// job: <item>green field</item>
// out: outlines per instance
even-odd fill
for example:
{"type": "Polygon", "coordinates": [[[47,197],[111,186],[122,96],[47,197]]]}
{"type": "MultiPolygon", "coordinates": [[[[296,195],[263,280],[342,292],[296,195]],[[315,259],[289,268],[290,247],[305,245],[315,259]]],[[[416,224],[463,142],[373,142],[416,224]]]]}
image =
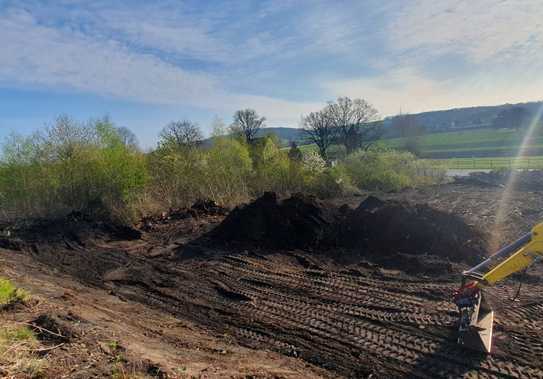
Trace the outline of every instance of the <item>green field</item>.
{"type": "MultiPolygon", "coordinates": [[[[421,157],[431,162],[432,166],[450,169],[493,169],[508,168],[531,169],[543,169],[543,133],[538,131],[535,137],[531,139],[526,147],[531,156],[515,158],[523,137],[523,131],[518,131],[511,129],[476,129],[474,130],[427,134],[418,138],[418,147],[421,157]]],[[[406,138],[391,138],[378,141],[381,145],[393,148],[402,149],[407,143],[406,138]]],[[[302,151],[316,151],[316,145],[304,145],[300,147],[302,151]]]]}
{"type": "Polygon", "coordinates": [[[543,169],[543,156],[532,156],[530,157],[513,158],[511,157],[495,157],[473,158],[460,158],[438,159],[429,159],[425,161],[430,162],[433,167],[447,169],[518,169],[543,169]]]}
{"type": "MultiPolygon", "coordinates": [[[[419,137],[418,148],[422,155],[431,158],[475,157],[490,156],[511,156],[515,154],[522,142],[523,136],[523,131],[518,131],[511,129],[478,129],[474,130],[427,134],[423,136],[419,137]]],[[[538,132],[536,137],[529,141],[527,148],[532,154],[543,153],[543,135],[538,132]]],[[[407,141],[403,138],[395,138],[391,139],[383,139],[382,143],[387,146],[398,148],[404,147],[407,141]]]]}
{"type": "MultiPolygon", "coordinates": [[[[420,137],[417,144],[418,149],[423,157],[432,158],[457,158],[492,157],[499,156],[508,157],[516,155],[523,138],[523,132],[510,129],[474,129],[476,130],[438,133],[427,134],[420,137]]],[[[536,137],[529,141],[527,148],[534,155],[543,155],[543,134],[538,132],[536,137]]],[[[381,145],[393,148],[401,149],[405,146],[407,142],[405,138],[386,138],[379,141],[381,145]]],[[[304,151],[317,150],[313,144],[299,146],[304,151]]]]}

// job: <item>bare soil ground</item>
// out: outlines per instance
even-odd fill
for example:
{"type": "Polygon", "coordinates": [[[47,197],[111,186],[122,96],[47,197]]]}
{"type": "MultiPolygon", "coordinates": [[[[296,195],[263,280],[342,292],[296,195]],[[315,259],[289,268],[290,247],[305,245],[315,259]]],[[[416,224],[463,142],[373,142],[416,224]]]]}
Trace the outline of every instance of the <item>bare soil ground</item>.
{"type": "MultiPolygon", "coordinates": [[[[45,353],[50,363],[46,377],[102,377],[114,374],[120,377],[259,377],[263,378],[352,377],[388,378],[393,377],[518,377],[543,378],[543,291],[540,266],[533,267],[527,276],[512,278],[488,291],[497,311],[493,355],[487,356],[467,351],[456,344],[455,323],[457,312],[450,299],[459,282],[459,273],[470,264],[463,258],[455,259],[454,240],[458,240],[458,249],[482,250],[480,238],[499,244],[511,241],[543,217],[543,192],[532,188],[514,193],[507,222],[494,229],[494,215],[503,187],[469,183],[445,185],[395,194],[379,194],[382,199],[399,201],[353,211],[364,198],[341,199],[325,204],[311,200],[270,203],[274,211],[248,213],[255,224],[251,228],[233,218],[216,228],[225,219],[225,211],[202,204],[195,210],[181,210],[164,217],[145,219],[136,231],[89,223],[77,215],[58,223],[12,231],[12,237],[0,241],[0,276],[8,277],[34,294],[35,301],[0,312],[1,319],[30,322],[46,314],[68,337],[61,346],[45,353]],[[392,231],[420,222],[425,233],[402,233],[387,243],[376,244],[375,233],[381,229],[349,229],[361,245],[337,243],[347,221],[355,216],[384,226],[379,209],[394,210],[397,203],[412,220],[408,223],[395,223],[392,231]],[[426,235],[433,243],[421,245],[424,251],[410,251],[406,240],[418,241],[426,235]],[[270,232],[269,218],[283,223],[279,229],[270,232]],[[300,232],[294,241],[283,242],[292,229],[300,232]],[[522,281],[522,290],[516,302],[511,300],[522,281]],[[438,211],[444,222],[432,225],[438,211]],[[406,201],[424,205],[405,208],[406,201]],[[382,255],[380,246],[393,246],[382,255]],[[459,215],[465,226],[456,223],[459,215]],[[339,208],[345,202],[352,207],[339,208]],[[461,240],[472,235],[473,241],[461,240]]],[[[243,216],[243,209],[229,214],[243,216]]]]}

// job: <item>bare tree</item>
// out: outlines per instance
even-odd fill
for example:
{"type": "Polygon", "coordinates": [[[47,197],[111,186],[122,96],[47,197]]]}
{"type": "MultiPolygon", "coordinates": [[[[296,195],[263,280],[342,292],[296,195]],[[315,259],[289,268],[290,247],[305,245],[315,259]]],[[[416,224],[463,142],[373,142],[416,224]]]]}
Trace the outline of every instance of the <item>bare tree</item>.
{"type": "Polygon", "coordinates": [[[353,100],[348,97],[339,97],[336,102],[330,102],[324,110],[331,123],[337,130],[338,141],[345,146],[347,153],[350,153],[356,149],[363,147],[366,142],[370,142],[378,137],[380,127],[380,123],[375,123],[379,112],[370,104],[366,100],[358,99],[353,100]]]}
{"type": "Polygon", "coordinates": [[[79,123],[68,115],[59,115],[54,124],[48,128],[42,138],[45,142],[45,153],[52,159],[66,160],[72,158],[79,147],[87,144],[96,143],[96,136],[92,127],[79,123]]]}
{"type": "Polygon", "coordinates": [[[265,117],[260,117],[255,110],[251,109],[237,110],[233,118],[233,122],[231,126],[231,132],[243,135],[248,143],[252,143],[256,137],[257,133],[264,125],[265,117]]]}
{"type": "Polygon", "coordinates": [[[302,118],[303,130],[307,135],[310,141],[312,141],[317,146],[319,153],[323,160],[328,161],[327,151],[329,147],[335,140],[335,128],[332,124],[328,116],[326,107],[325,110],[310,113],[308,116],[302,118]]]}
{"type": "Polygon", "coordinates": [[[177,121],[169,123],[160,133],[159,138],[159,144],[161,147],[172,148],[176,149],[186,147],[195,147],[203,138],[201,131],[198,125],[188,120],[184,120],[182,121],[177,121]]]}

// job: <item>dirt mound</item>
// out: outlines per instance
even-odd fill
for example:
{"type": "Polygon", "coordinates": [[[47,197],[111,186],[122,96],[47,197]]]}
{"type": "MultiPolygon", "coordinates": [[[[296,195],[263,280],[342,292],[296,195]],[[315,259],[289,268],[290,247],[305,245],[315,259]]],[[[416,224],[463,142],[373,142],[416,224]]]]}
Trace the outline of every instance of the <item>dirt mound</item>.
{"type": "MultiPolygon", "coordinates": [[[[212,237],[223,242],[236,242],[256,244],[263,247],[286,248],[316,248],[328,255],[338,255],[330,247],[346,248],[345,255],[352,251],[358,256],[368,254],[375,254],[388,257],[392,255],[405,254],[420,256],[425,255],[434,255],[458,262],[462,261],[470,263],[478,261],[485,253],[484,236],[457,216],[431,208],[425,205],[414,205],[392,201],[384,201],[372,196],[368,197],[354,210],[347,207],[336,208],[323,203],[310,196],[298,194],[282,201],[273,193],[267,193],[251,204],[235,209],[212,233],[212,237]]],[[[410,261],[416,267],[418,261],[410,261]]]]}
{"type": "Polygon", "coordinates": [[[416,255],[434,255],[447,258],[453,261],[478,262],[485,254],[485,248],[484,237],[481,232],[466,224],[462,218],[421,204],[414,205],[392,201],[383,201],[370,196],[345,218],[341,224],[338,236],[338,243],[351,248],[368,250],[373,253],[388,255],[401,253],[416,255]]]}
{"type": "Polygon", "coordinates": [[[256,243],[262,246],[281,248],[302,248],[324,244],[330,240],[330,236],[338,219],[339,211],[332,207],[328,207],[314,197],[301,194],[296,194],[289,198],[281,201],[275,193],[268,192],[253,202],[245,206],[234,209],[227,217],[212,233],[212,237],[218,240],[227,242],[231,241],[256,243]]]}
{"type": "Polygon", "coordinates": [[[455,183],[478,186],[485,187],[504,187],[509,181],[512,174],[517,175],[514,182],[516,190],[527,191],[539,191],[543,189],[543,171],[535,170],[514,171],[510,170],[499,170],[501,171],[483,172],[476,172],[464,177],[458,177],[455,179],[455,183]]]}

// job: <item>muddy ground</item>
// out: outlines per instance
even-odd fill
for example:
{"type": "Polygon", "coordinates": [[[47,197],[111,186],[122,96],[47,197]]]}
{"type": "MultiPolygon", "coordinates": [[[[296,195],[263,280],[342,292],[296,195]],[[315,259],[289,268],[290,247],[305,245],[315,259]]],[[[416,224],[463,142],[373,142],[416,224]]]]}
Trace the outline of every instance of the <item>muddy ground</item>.
{"type": "Polygon", "coordinates": [[[393,194],[379,194],[386,206],[371,199],[356,212],[365,196],[323,203],[313,199],[283,201],[268,198],[272,211],[260,212],[241,209],[230,213],[206,204],[142,221],[136,231],[88,222],[78,214],[64,221],[11,231],[9,238],[0,239],[0,276],[7,276],[34,293],[39,302],[0,313],[0,317],[29,321],[41,315],[51,315],[74,335],[62,346],[50,352],[49,377],[104,377],[118,367],[119,352],[106,348],[115,340],[122,352],[124,370],[151,377],[336,377],[379,378],[402,377],[543,377],[543,291],[540,266],[533,267],[526,276],[510,279],[488,291],[497,312],[493,355],[487,356],[467,351],[456,345],[455,328],[456,310],[449,298],[459,282],[459,272],[471,264],[467,252],[480,253],[489,246],[511,241],[543,217],[543,191],[529,187],[513,194],[506,224],[494,226],[494,217],[503,188],[489,183],[464,183],[439,186],[393,194]],[[392,218],[390,211],[411,218],[409,222],[383,223],[392,218]],[[353,220],[373,220],[362,230],[353,220]],[[412,233],[413,222],[423,226],[424,233],[412,233]],[[386,244],[381,240],[394,231],[399,233],[386,244]],[[283,224],[271,232],[269,219],[283,224]],[[516,302],[511,300],[522,281],[522,289],[516,302]],[[247,213],[254,224],[240,222],[247,213]],[[418,249],[412,249],[407,241],[414,241],[418,249]],[[377,234],[389,225],[384,237],[377,234]],[[425,234],[433,243],[423,243],[425,234]],[[464,255],[456,258],[455,252],[462,250],[464,255]],[[442,216],[442,223],[431,222],[442,216]]]}

